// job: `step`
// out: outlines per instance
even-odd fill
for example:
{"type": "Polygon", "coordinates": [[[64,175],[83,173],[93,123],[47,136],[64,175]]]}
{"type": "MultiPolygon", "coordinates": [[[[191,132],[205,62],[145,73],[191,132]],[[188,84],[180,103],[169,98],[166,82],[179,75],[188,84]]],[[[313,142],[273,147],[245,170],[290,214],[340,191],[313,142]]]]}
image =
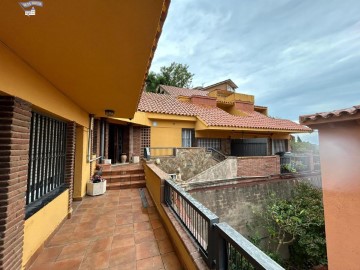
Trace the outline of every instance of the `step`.
{"type": "Polygon", "coordinates": [[[120,189],[124,189],[137,188],[146,187],[146,183],[144,179],[140,180],[130,181],[126,181],[118,183],[113,183],[107,184],[107,189],[111,190],[120,189]]]}

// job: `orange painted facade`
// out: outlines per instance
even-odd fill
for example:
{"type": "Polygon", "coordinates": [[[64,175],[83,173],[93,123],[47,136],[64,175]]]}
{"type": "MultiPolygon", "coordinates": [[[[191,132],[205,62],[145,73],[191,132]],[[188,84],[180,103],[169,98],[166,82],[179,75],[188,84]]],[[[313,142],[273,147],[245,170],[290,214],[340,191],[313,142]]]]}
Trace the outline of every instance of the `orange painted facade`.
{"type": "Polygon", "coordinates": [[[360,123],[359,125],[360,114],[358,109],[353,109],[338,110],[335,114],[331,113],[319,114],[311,116],[305,116],[299,117],[302,123],[319,130],[320,142],[320,151],[323,193],[326,228],[327,253],[329,269],[359,269],[360,261],[360,237],[359,233],[360,223],[359,209],[360,209],[360,143],[360,123]]]}

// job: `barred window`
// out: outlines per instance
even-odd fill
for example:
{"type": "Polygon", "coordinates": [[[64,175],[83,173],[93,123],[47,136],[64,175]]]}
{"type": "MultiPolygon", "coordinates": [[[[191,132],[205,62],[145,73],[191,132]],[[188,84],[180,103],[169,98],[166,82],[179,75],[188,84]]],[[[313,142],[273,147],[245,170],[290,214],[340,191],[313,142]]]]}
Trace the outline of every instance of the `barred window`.
{"type": "Polygon", "coordinates": [[[30,135],[29,162],[26,197],[26,205],[44,204],[40,201],[64,185],[65,175],[66,142],[66,123],[53,118],[32,112],[30,135]]]}

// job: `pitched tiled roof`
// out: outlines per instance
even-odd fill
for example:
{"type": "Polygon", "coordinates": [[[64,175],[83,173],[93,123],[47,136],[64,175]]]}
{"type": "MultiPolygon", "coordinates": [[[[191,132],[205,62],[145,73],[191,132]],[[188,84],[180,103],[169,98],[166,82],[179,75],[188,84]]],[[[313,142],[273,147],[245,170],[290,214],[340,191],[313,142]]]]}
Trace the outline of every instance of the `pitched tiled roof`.
{"type": "Polygon", "coordinates": [[[337,119],[342,116],[352,116],[359,115],[360,118],[360,105],[357,105],[350,108],[343,109],[331,111],[329,112],[315,113],[317,114],[306,115],[300,116],[300,122],[305,123],[303,122],[315,123],[318,121],[320,121],[324,122],[324,120],[328,120],[329,122],[333,120],[337,119]]]}
{"type": "Polygon", "coordinates": [[[207,96],[208,92],[209,91],[205,91],[193,89],[181,88],[172,86],[160,85],[161,88],[171,95],[176,96],[190,96],[194,95],[207,96]]]}
{"type": "Polygon", "coordinates": [[[204,106],[190,103],[191,102],[181,102],[174,96],[166,94],[162,94],[148,93],[144,92],[141,97],[140,102],[138,107],[138,111],[188,116],[195,116],[205,122],[208,126],[215,127],[253,128],[256,129],[265,129],[284,130],[304,132],[305,131],[311,131],[311,129],[288,120],[276,119],[270,118],[260,113],[254,111],[250,112],[247,111],[248,116],[238,116],[232,115],[217,107],[204,106]]]}

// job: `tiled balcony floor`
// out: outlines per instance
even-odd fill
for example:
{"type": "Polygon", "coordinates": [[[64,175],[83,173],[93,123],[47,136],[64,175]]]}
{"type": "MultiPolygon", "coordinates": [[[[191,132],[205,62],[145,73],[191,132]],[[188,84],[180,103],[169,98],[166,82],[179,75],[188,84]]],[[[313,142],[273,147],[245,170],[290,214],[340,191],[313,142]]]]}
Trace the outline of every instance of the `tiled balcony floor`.
{"type": "Polygon", "coordinates": [[[161,223],[151,200],[147,194],[148,208],[143,208],[138,189],[128,189],[126,190],[108,190],[104,195],[96,197],[85,197],[81,203],[74,203],[74,211],[71,219],[65,221],[63,225],[50,240],[33,264],[30,269],[35,270],[62,269],[66,270],[79,269],[119,269],[123,270],[144,269],[167,269],[171,270],[182,269],[166,232],[161,223]]]}

